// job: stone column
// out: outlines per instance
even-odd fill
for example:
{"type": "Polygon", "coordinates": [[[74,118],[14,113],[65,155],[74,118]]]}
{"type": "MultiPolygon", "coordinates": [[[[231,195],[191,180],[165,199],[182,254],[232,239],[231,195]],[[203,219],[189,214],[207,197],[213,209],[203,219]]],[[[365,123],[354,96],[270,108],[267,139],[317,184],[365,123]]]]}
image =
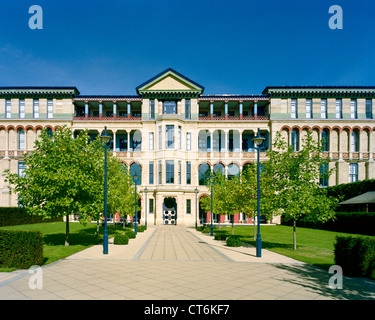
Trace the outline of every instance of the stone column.
{"type": "Polygon", "coordinates": [[[113,101],[113,118],[116,118],[117,116],[117,108],[116,101],[113,101]]]}

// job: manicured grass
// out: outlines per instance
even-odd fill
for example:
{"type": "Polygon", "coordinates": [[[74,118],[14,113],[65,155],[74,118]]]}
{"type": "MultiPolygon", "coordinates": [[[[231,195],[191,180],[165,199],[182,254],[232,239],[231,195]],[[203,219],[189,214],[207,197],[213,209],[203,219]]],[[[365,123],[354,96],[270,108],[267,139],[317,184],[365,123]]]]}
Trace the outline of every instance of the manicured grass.
{"type": "MultiPolygon", "coordinates": [[[[70,222],[69,226],[70,230],[70,245],[65,247],[65,234],[66,222],[53,222],[51,223],[47,223],[24,225],[1,227],[1,229],[13,230],[36,231],[40,231],[43,235],[44,246],[43,251],[44,260],[43,265],[56,261],[94,245],[102,243],[102,237],[104,228],[100,225],[99,233],[99,237],[95,236],[96,228],[96,224],[92,223],[85,226],[79,223],[74,222],[70,222]]],[[[109,237],[115,236],[113,234],[119,233],[123,234],[127,230],[133,230],[129,227],[123,228],[117,224],[115,230],[112,225],[108,225],[108,231],[109,237]]],[[[13,268],[0,268],[0,272],[16,270],[13,268]]]]}
{"type": "MultiPolygon", "coordinates": [[[[355,234],[341,233],[316,229],[302,228],[296,228],[297,250],[293,250],[293,228],[289,226],[277,225],[275,226],[261,226],[261,230],[262,248],[284,255],[303,262],[327,269],[334,264],[334,245],[336,236],[360,236],[355,234]]],[[[245,242],[255,246],[254,235],[254,228],[251,226],[236,226],[234,229],[234,234],[243,236],[243,242],[245,242]]],[[[230,235],[231,233],[231,227],[221,227],[221,230],[227,230],[230,235]]]]}

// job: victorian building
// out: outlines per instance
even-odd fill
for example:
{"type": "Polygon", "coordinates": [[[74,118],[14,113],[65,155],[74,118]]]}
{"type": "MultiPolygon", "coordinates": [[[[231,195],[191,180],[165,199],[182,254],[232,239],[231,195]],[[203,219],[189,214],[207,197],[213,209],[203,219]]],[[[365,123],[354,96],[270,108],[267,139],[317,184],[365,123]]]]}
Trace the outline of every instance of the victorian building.
{"type": "MultiPolygon", "coordinates": [[[[375,113],[373,107],[375,96],[375,87],[266,87],[260,95],[234,95],[230,94],[204,95],[204,87],[172,69],[168,69],[138,86],[135,95],[83,95],[74,87],[0,87],[0,170],[8,169],[21,175],[24,169],[23,153],[33,150],[34,142],[43,128],[48,128],[52,133],[57,127],[68,126],[75,134],[82,130],[87,130],[92,139],[101,134],[105,126],[112,137],[110,151],[128,167],[131,173],[140,172],[140,178],[136,181],[142,197],[141,223],[145,222],[147,216],[148,223],[194,225],[195,221],[210,220],[210,213],[203,212],[198,205],[201,197],[211,195],[204,181],[211,172],[221,170],[228,177],[238,175],[245,166],[252,165],[256,158],[253,139],[258,130],[266,138],[261,147],[260,159],[266,159],[266,152],[271,145],[276,132],[280,132],[297,152],[307,131],[312,131],[315,140],[324,141],[323,150],[331,160],[328,166],[337,169],[328,181],[323,174],[320,182],[322,187],[361,180],[375,178],[374,158],[375,154],[375,113]]],[[[7,183],[0,177],[0,206],[17,206],[17,195],[10,195],[7,183]]],[[[233,217],[235,223],[248,223],[247,219],[240,213],[233,217]]],[[[222,216],[222,223],[230,218],[222,216]]]]}

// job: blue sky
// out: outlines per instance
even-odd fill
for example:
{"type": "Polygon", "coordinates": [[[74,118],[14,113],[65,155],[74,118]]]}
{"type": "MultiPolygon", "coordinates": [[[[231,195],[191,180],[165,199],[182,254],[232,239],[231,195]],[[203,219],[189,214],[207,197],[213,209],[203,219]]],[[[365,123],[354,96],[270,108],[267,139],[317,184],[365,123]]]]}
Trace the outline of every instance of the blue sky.
{"type": "Polygon", "coordinates": [[[257,0],[226,0],[111,0],[101,1],[41,0],[25,1],[3,0],[0,4],[0,86],[76,86],[82,94],[136,94],[135,87],[164,70],[171,67],[205,87],[205,94],[260,94],[266,86],[291,85],[362,85],[375,86],[375,2],[370,0],[343,1],[337,0],[257,0]],[[331,5],[340,5],[343,10],[343,30],[331,30],[327,24],[331,15],[327,12],[331,5]],[[41,5],[43,12],[43,30],[31,30],[28,26],[30,5],[41,5]]]}

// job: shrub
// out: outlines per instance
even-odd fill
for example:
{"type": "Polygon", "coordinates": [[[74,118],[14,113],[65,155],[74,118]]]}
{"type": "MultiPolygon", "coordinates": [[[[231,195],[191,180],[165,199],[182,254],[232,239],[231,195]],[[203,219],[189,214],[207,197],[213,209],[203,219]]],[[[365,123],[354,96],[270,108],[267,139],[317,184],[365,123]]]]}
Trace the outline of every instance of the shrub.
{"type": "Polygon", "coordinates": [[[334,246],[335,262],[338,265],[342,268],[345,275],[352,276],[361,276],[370,277],[375,271],[375,239],[367,237],[348,237],[338,236],[336,238],[336,242],[334,246]]]}
{"type": "Polygon", "coordinates": [[[22,231],[4,230],[0,230],[0,265],[3,267],[14,267],[24,269],[28,268],[33,265],[41,265],[43,262],[43,237],[40,232],[32,231],[22,231]]]}
{"type": "Polygon", "coordinates": [[[6,226],[21,225],[38,223],[49,222],[62,221],[62,218],[57,218],[45,219],[44,217],[40,216],[31,215],[26,208],[22,207],[0,207],[0,226],[6,226]]]}
{"type": "Polygon", "coordinates": [[[210,233],[211,229],[210,226],[206,227],[208,226],[204,227],[201,231],[203,233],[210,233]]]}
{"type": "Polygon", "coordinates": [[[116,236],[115,234],[114,240],[114,244],[119,245],[124,245],[128,244],[129,240],[129,236],[128,238],[127,234],[117,234],[116,236]]]}
{"type": "Polygon", "coordinates": [[[230,235],[226,232],[228,231],[215,231],[214,238],[216,240],[226,240],[226,238],[230,235]]]}
{"type": "Polygon", "coordinates": [[[143,232],[148,229],[147,228],[145,225],[144,225],[141,225],[137,226],[137,232],[143,232]]]}
{"type": "Polygon", "coordinates": [[[226,239],[226,245],[229,246],[234,247],[238,247],[242,245],[242,241],[241,236],[237,235],[229,235],[226,239]]]}
{"type": "Polygon", "coordinates": [[[131,239],[136,238],[136,235],[134,231],[127,231],[126,234],[130,240],[131,239]]]}

